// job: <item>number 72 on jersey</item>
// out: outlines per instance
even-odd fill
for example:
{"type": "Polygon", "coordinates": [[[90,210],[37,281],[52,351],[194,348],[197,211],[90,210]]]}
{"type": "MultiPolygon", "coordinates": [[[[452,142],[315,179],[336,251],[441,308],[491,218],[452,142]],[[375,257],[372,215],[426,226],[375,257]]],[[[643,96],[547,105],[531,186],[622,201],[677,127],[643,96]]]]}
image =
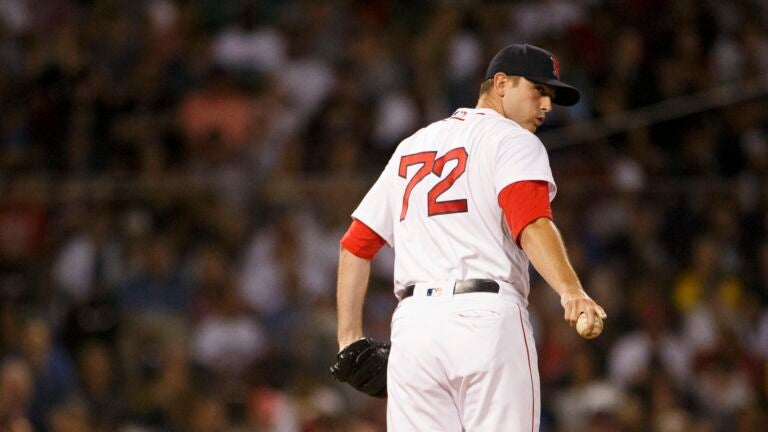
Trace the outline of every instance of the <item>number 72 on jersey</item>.
{"type": "Polygon", "coordinates": [[[467,199],[462,199],[438,201],[438,198],[450,188],[460,176],[464,174],[466,167],[468,155],[465,148],[459,147],[451,150],[436,159],[437,151],[431,151],[423,152],[402,156],[400,160],[398,175],[403,178],[407,178],[408,168],[413,165],[420,165],[414,176],[409,180],[404,191],[400,221],[405,219],[411,194],[415,186],[431,174],[442,177],[445,165],[450,161],[457,160],[457,165],[441,180],[427,192],[427,200],[428,216],[456,213],[467,212],[467,199]]]}

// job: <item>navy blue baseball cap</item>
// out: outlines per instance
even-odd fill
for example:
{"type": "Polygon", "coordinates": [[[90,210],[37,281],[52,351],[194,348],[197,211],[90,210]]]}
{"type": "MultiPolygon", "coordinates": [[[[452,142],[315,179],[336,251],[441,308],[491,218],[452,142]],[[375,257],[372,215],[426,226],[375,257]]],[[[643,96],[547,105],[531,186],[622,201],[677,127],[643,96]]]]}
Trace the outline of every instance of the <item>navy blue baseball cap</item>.
{"type": "Polygon", "coordinates": [[[521,76],[532,82],[549,85],[555,88],[555,95],[552,102],[559,105],[568,106],[576,104],[580,98],[580,94],[577,89],[561,81],[559,63],[556,57],[546,50],[527,44],[512,44],[499,51],[491,61],[486,72],[485,79],[489,79],[499,72],[514,76],[521,76]]]}

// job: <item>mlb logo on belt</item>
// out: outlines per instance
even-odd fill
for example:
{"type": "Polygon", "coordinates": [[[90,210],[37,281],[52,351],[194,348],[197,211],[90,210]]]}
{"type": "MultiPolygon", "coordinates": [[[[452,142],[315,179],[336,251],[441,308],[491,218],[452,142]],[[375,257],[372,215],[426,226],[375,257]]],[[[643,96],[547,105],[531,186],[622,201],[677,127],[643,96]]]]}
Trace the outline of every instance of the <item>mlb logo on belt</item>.
{"type": "Polygon", "coordinates": [[[428,288],[427,291],[427,296],[437,296],[441,295],[442,291],[442,289],[440,288],[428,288]]]}

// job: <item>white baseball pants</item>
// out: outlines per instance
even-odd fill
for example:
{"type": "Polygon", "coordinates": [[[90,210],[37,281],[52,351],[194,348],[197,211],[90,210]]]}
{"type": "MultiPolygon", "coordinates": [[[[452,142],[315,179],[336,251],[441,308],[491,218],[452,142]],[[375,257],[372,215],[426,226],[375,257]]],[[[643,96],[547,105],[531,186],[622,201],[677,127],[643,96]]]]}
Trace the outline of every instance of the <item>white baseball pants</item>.
{"type": "Polygon", "coordinates": [[[388,432],[534,432],[539,430],[540,398],[537,357],[527,310],[527,301],[507,283],[501,283],[501,293],[482,293],[452,294],[453,280],[441,283],[417,284],[413,296],[403,300],[393,314],[391,336],[392,346],[388,367],[388,397],[387,412],[388,432]]]}

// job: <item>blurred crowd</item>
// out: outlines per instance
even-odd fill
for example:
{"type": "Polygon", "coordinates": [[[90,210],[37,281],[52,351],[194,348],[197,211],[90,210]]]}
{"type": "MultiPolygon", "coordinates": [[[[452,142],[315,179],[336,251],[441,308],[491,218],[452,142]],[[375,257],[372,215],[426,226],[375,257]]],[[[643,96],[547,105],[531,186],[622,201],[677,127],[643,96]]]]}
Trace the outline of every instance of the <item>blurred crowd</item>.
{"type": "MultiPolygon", "coordinates": [[[[544,0],[519,2],[296,0],[0,0],[0,431],[85,432],[117,431],[266,432],[384,431],[386,405],[333,382],[327,370],[335,355],[335,271],[339,240],[350,220],[348,216],[402,137],[462,106],[473,107],[487,60],[506,43],[528,41],[558,54],[564,80],[583,89],[583,101],[571,108],[557,108],[547,119],[544,132],[623,113],[671,99],[688,98],[695,104],[699,92],[768,75],[768,4],[760,0],[544,0]]],[[[536,333],[542,384],[542,431],[748,432],[768,429],[768,97],[764,94],[739,102],[553,150],[550,157],[559,190],[553,212],[585,287],[609,312],[604,335],[587,343],[563,322],[558,298],[532,273],[531,315],[536,333]]],[[[366,307],[366,333],[386,340],[392,309],[392,252],[386,247],[376,259],[366,307]]]]}

